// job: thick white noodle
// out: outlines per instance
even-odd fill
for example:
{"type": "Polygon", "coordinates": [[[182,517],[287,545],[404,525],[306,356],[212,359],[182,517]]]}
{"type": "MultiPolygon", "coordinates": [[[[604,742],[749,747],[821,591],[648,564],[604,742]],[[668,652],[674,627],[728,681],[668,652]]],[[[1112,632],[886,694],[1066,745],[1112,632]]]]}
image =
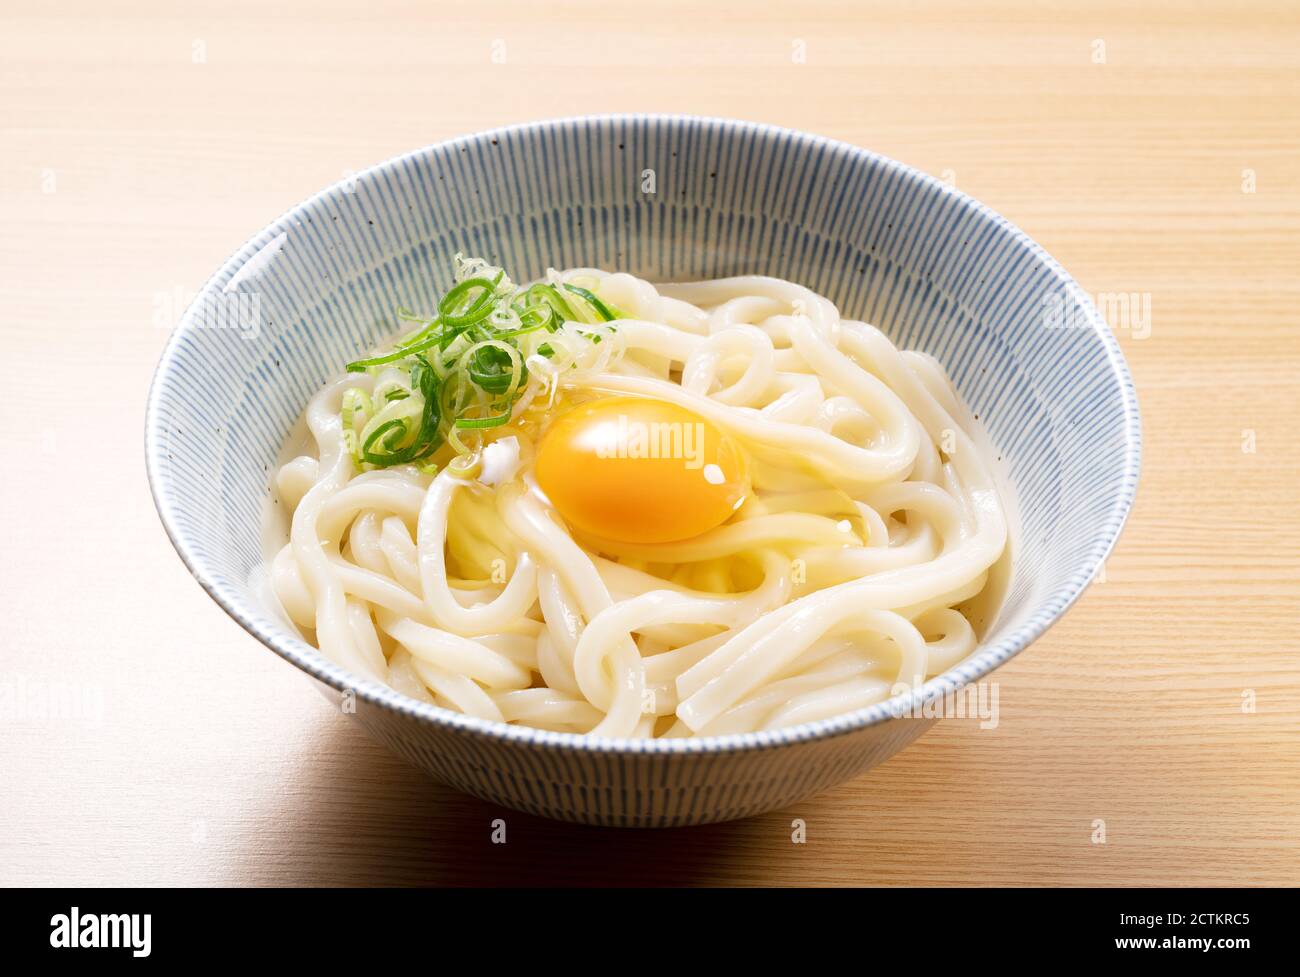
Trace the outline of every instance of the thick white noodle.
{"type": "Polygon", "coordinates": [[[551,279],[582,282],[627,316],[594,369],[576,369],[530,384],[515,412],[546,408],[556,396],[620,394],[666,400],[693,411],[732,436],[750,456],[754,493],[731,521],[690,541],[634,546],[574,537],[531,480],[532,433],[518,430],[524,463],[518,475],[497,485],[407,467],[358,473],[344,444],[339,412],[345,388],[381,389],[387,378],[349,375],[329,384],[312,399],[305,416],[317,453],[291,459],[277,474],[278,496],[293,513],[288,543],[270,560],[273,587],[287,614],[332,660],[360,676],[386,682],[405,695],[488,720],[617,737],[713,735],[779,728],[865,707],[951,667],[974,651],[977,634],[958,606],[980,593],[1007,543],[1007,522],[989,469],[963,423],[964,412],[940,365],[928,355],[899,351],[876,327],[842,318],[831,302],[794,283],[759,276],[656,286],[625,274],[574,268],[551,279]],[[492,566],[491,579],[456,580],[449,566],[492,566]]]}

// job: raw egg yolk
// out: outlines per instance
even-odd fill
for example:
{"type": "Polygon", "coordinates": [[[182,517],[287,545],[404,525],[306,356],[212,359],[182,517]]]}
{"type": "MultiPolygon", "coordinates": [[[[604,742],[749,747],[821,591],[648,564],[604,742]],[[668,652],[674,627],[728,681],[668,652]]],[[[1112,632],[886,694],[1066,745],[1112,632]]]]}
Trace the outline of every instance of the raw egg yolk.
{"type": "Polygon", "coordinates": [[[572,408],[553,421],[539,443],[535,465],[536,480],[559,513],[575,528],[590,535],[612,541],[638,544],[671,542],[690,538],[724,523],[743,502],[749,489],[746,459],[734,440],[694,412],[667,402],[644,398],[618,396],[596,400],[572,408]]]}

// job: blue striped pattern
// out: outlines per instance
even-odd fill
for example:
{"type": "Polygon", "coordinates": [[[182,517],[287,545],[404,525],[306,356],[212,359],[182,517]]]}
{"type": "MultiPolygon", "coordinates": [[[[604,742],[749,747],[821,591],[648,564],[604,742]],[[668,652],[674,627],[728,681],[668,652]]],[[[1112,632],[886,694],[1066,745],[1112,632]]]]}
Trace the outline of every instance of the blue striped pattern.
{"type": "Polygon", "coordinates": [[[395,306],[428,310],[448,280],[448,255],[458,250],[486,256],[524,280],[554,267],[585,265],[625,270],[652,280],[709,278],[753,271],[799,281],[831,297],[846,315],[874,321],[900,345],[937,355],[989,432],[1017,493],[1022,530],[1007,604],[984,645],[971,659],[925,686],[920,701],[983,676],[1036,638],[1081,593],[1114,543],[1132,503],[1139,468],[1140,432],[1135,394],[1116,342],[1084,294],[1045,252],[1003,218],[933,178],[875,154],[814,136],[748,123],[674,116],[612,116],[512,127],[444,143],[389,161],[311,198],[262,231],[221,267],[177,328],[157,370],[149,401],[146,444],[151,486],[164,524],[182,558],[205,589],[249,632],[319,681],[332,697],[355,687],[360,721],[379,739],[444,782],[487,799],[546,816],[611,825],[657,826],[717,821],[772,809],[858,774],[921,735],[927,721],[894,718],[886,705],[787,730],[698,740],[612,741],[495,725],[419,704],[375,683],[356,683],[267,612],[249,583],[259,572],[262,509],[279,446],[312,393],[353,354],[392,332],[395,306]],[[203,304],[226,310],[244,300],[257,301],[255,320],[240,331],[203,304]],[[1071,328],[1044,327],[1045,296],[1060,296],[1071,328]]]}

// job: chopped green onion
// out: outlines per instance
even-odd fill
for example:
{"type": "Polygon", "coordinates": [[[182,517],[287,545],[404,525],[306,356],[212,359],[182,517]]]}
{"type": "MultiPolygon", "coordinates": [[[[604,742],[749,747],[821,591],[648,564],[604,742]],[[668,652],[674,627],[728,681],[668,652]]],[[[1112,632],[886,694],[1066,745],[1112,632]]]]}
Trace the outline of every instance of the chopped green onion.
{"type": "Polygon", "coordinates": [[[348,372],[363,372],[372,367],[400,361],[416,353],[421,352],[439,343],[442,337],[440,333],[434,333],[428,337],[397,348],[391,353],[367,359],[355,361],[347,364],[346,368],[348,372]]]}
{"type": "Polygon", "coordinates": [[[533,383],[551,384],[554,373],[589,361],[581,352],[597,344],[613,328],[604,324],[622,316],[590,289],[566,283],[516,287],[499,267],[457,254],[455,283],[437,302],[437,315],[429,319],[404,308],[397,309],[398,320],[417,323],[419,327],[398,340],[392,350],[346,364],[348,371],[375,376],[373,388],[353,387],[344,392],[341,410],[344,444],[359,469],[411,464],[427,475],[440,470],[431,458],[445,444],[457,453],[450,470],[460,476],[475,471],[482,438],[461,439],[461,432],[480,432],[509,424],[520,399],[533,383]],[[546,378],[533,378],[525,362],[533,355],[553,359],[546,378]]]}
{"type": "Polygon", "coordinates": [[[502,340],[489,340],[477,344],[465,353],[458,365],[477,386],[490,393],[509,397],[518,389],[525,377],[526,372],[517,350],[502,340]]]}
{"type": "Polygon", "coordinates": [[[396,451],[401,442],[405,440],[410,431],[410,423],[404,418],[394,418],[379,425],[367,436],[361,446],[361,453],[364,460],[376,464],[393,464],[389,460],[396,451]],[[373,452],[372,447],[377,441],[384,450],[382,453],[373,452]]]}
{"type": "Polygon", "coordinates": [[[504,425],[510,420],[511,412],[507,411],[499,415],[473,418],[463,417],[457,419],[455,425],[459,430],[474,430],[491,428],[504,425]]]}
{"type": "Polygon", "coordinates": [[[462,454],[451,461],[448,467],[449,472],[457,477],[466,479],[475,477],[480,472],[482,463],[481,456],[477,454],[462,454]]]}
{"type": "Polygon", "coordinates": [[[520,333],[534,331],[543,328],[553,332],[562,324],[557,321],[557,316],[553,308],[548,304],[520,308],[516,309],[520,325],[520,333]]]}
{"type": "Polygon", "coordinates": [[[538,283],[527,289],[524,295],[524,302],[529,307],[544,306],[552,311],[551,321],[554,325],[547,327],[554,331],[566,321],[579,321],[572,308],[553,285],[542,283],[538,283]]]}
{"type": "Polygon", "coordinates": [[[365,466],[365,462],[361,456],[358,436],[356,430],[350,427],[345,427],[343,434],[343,441],[344,447],[352,458],[355,466],[359,470],[364,470],[365,466]]]}
{"type": "Polygon", "coordinates": [[[613,311],[592,292],[585,288],[566,283],[564,287],[570,292],[579,296],[586,301],[601,319],[606,322],[611,321],[617,318],[613,311]]]}
{"type": "Polygon", "coordinates": [[[439,317],[448,325],[454,327],[463,327],[472,325],[484,319],[492,313],[496,282],[483,278],[470,278],[456,284],[443,298],[439,304],[439,317]],[[477,289],[478,293],[467,303],[462,300],[477,289]]]}
{"type": "Polygon", "coordinates": [[[342,400],[341,416],[342,424],[345,430],[354,430],[357,415],[370,415],[373,411],[373,402],[363,389],[354,387],[345,391],[342,400]]]}

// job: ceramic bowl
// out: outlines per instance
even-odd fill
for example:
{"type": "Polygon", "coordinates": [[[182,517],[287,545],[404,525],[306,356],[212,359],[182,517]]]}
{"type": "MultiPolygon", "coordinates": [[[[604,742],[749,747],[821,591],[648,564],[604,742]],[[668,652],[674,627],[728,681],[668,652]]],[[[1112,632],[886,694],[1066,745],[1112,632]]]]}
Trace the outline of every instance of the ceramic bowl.
{"type": "Polygon", "coordinates": [[[606,116],[542,122],[471,135],[394,158],[314,195],[255,235],[215,273],[177,327],[160,361],[148,401],[146,444],[150,482],[162,521],[184,563],[209,594],[250,634],[322,685],[374,736],[440,781],[494,802],[548,817],[607,825],[668,826],[738,818],[774,809],[865,772],[915,740],[931,724],[921,704],[986,676],[1042,634],[1085,589],[1117,538],[1133,500],[1139,470],[1140,426],[1133,386],[1115,339],[1084,293],[1043,249],[1003,218],[939,180],[864,149],[794,131],[737,121],[674,116],[606,116]],[[429,308],[449,282],[449,257],[458,250],[489,257],[523,281],[556,267],[597,265],[664,282],[758,272],[800,282],[830,297],[845,315],[876,323],[899,345],[936,355],[989,435],[1010,491],[1016,533],[1005,604],[974,655],[916,692],[855,712],[778,731],[688,740],[610,740],[496,724],[449,712],[343,671],[302,640],[265,598],[261,523],[275,461],[287,433],[315,390],[347,360],[392,332],[395,307],[429,308]]]}

